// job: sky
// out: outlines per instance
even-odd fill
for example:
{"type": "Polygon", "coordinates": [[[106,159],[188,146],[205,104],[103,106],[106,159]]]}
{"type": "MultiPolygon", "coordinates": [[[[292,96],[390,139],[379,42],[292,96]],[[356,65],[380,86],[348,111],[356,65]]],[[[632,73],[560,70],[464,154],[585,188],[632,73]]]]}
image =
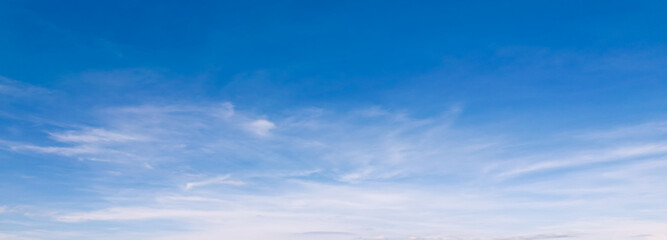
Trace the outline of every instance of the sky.
{"type": "Polygon", "coordinates": [[[288,1],[73,1],[1,0],[0,5],[0,240],[144,239],[155,240],[226,239],[279,240],[667,240],[667,77],[667,1],[288,1]]]}

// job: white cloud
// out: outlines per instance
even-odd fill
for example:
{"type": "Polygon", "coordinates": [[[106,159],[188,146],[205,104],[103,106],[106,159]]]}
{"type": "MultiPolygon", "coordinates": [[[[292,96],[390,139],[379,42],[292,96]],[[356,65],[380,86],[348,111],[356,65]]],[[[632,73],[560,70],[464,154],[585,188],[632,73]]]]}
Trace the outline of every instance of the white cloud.
{"type": "Polygon", "coordinates": [[[12,146],[11,149],[16,151],[20,151],[24,150],[37,152],[54,154],[66,156],[73,156],[85,154],[96,154],[105,151],[97,147],[89,146],[62,147],[50,147],[26,145],[19,145],[17,146],[12,146]]]}
{"type": "Polygon", "coordinates": [[[168,219],[191,218],[198,218],[216,216],[223,216],[230,215],[229,213],[217,211],[181,209],[166,209],[144,208],[111,208],[97,211],[77,213],[57,217],[56,220],[64,222],[74,222],[97,221],[120,221],[135,220],[158,219],[168,219]]]}
{"type": "Polygon", "coordinates": [[[128,142],[133,141],[146,140],[146,137],[136,135],[120,133],[107,130],[103,129],[89,129],[81,131],[68,131],[60,133],[49,133],[54,140],[62,142],[85,143],[115,142],[128,142]]]}
{"type": "Polygon", "coordinates": [[[596,163],[612,161],[624,159],[641,157],[667,153],[667,144],[661,142],[659,143],[651,143],[640,145],[635,144],[628,146],[617,146],[613,148],[594,151],[583,152],[576,155],[566,156],[560,157],[562,159],[537,162],[533,161],[527,166],[522,166],[500,173],[498,176],[503,178],[516,176],[535,172],[561,168],[579,166],[596,163]]]}
{"type": "Polygon", "coordinates": [[[340,176],[339,181],[350,183],[356,183],[368,180],[378,180],[389,179],[398,176],[402,174],[402,170],[390,170],[383,172],[378,172],[372,168],[367,168],[363,169],[359,169],[353,172],[344,174],[340,176]]]}
{"type": "Polygon", "coordinates": [[[256,120],[251,122],[246,125],[246,129],[251,132],[257,135],[261,136],[265,136],[269,135],[270,131],[276,127],[275,124],[269,121],[264,119],[259,119],[261,120],[256,120]]]}
{"type": "Polygon", "coordinates": [[[228,175],[224,175],[226,176],[221,176],[204,180],[195,182],[190,182],[185,185],[185,190],[189,190],[196,187],[200,187],[215,184],[220,184],[229,185],[240,186],[245,185],[245,182],[237,180],[229,180],[230,176],[228,175]]]}

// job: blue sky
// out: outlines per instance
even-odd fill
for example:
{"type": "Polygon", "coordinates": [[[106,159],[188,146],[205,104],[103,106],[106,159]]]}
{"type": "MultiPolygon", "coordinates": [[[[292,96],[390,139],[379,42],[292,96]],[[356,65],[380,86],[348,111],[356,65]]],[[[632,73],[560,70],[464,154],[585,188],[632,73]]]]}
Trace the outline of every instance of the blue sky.
{"type": "Polygon", "coordinates": [[[667,239],[667,96],[667,4],[663,1],[319,1],[6,1],[0,1],[0,240],[53,239],[171,239],[460,240],[617,239],[652,240],[667,239]]]}

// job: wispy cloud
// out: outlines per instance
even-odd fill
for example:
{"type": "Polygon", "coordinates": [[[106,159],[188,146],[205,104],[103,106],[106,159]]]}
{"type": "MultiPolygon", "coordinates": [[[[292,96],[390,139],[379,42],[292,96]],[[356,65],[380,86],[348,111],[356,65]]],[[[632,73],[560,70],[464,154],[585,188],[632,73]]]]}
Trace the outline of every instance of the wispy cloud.
{"type": "Polygon", "coordinates": [[[80,131],[69,131],[58,133],[49,133],[54,140],[61,142],[86,143],[111,142],[122,142],[135,141],[146,140],[145,137],[129,134],[120,133],[107,130],[103,129],[88,129],[80,131]]]}
{"type": "Polygon", "coordinates": [[[659,122],[651,122],[633,125],[616,127],[611,129],[603,130],[597,130],[591,131],[591,130],[581,133],[577,133],[573,134],[574,136],[585,139],[596,140],[621,140],[626,139],[631,140],[644,139],[663,135],[667,134],[667,122],[657,121],[659,122]]]}
{"type": "Polygon", "coordinates": [[[199,210],[175,209],[164,209],[142,208],[111,208],[92,212],[78,213],[56,217],[57,221],[68,222],[97,221],[114,221],[135,220],[158,219],[183,218],[197,218],[215,216],[225,216],[230,214],[226,212],[199,210]]]}
{"type": "Polygon", "coordinates": [[[35,86],[0,76],[0,96],[3,95],[17,97],[29,97],[39,95],[47,94],[51,92],[47,89],[35,86]]]}
{"type": "Polygon", "coordinates": [[[99,148],[88,146],[63,147],[55,147],[47,146],[47,147],[28,145],[19,145],[17,146],[12,146],[11,149],[17,151],[32,151],[42,153],[47,153],[59,155],[70,156],[84,155],[91,154],[95,154],[104,152],[105,150],[99,148]]]}
{"type": "Polygon", "coordinates": [[[667,153],[667,144],[661,143],[649,143],[651,144],[628,146],[617,146],[613,148],[595,151],[583,152],[577,155],[564,156],[560,158],[563,160],[538,161],[527,166],[518,167],[518,168],[503,172],[498,175],[501,177],[509,177],[536,172],[584,165],[626,159],[649,156],[667,153]]]}
{"type": "MultiPolygon", "coordinates": [[[[345,232],[353,235],[319,234],[318,238],[369,239],[380,236],[390,239],[545,239],[569,236],[589,236],[595,232],[579,229],[575,231],[558,224],[581,217],[580,212],[571,209],[587,209],[588,213],[634,204],[658,206],[667,192],[652,192],[640,186],[662,183],[655,179],[634,177],[661,168],[659,157],[667,153],[666,144],[658,139],[596,143],[601,140],[571,136],[571,141],[583,142],[585,146],[534,151],[512,150],[531,147],[520,139],[504,137],[502,131],[460,127],[455,124],[463,110],[459,107],[447,109],[439,116],[415,118],[403,111],[394,111],[378,108],[338,112],[331,110],[309,108],[272,116],[235,109],[230,102],[201,104],[145,105],[106,108],[96,112],[98,121],[88,126],[62,127],[45,131],[48,137],[39,145],[5,141],[16,152],[33,152],[114,163],[139,163],[114,170],[95,180],[135,186],[132,178],[140,179],[141,187],[124,187],[117,192],[106,189],[89,189],[104,197],[106,202],[87,210],[61,210],[52,218],[61,223],[82,223],[94,221],[121,223],[129,221],[145,224],[155,220],[172,220],[185,230],[180,234],[164,233],[155,239],[217,239],[220,235],[251,239],[289,239],[314,237],[303,232],[345,232]],[[565,168],[578,168],[567,176],[556,174],[544,180],[516,183],[508,180],[533,173],[553,171],[565,168]],[[545,223],[523,221],[536,218],[535,212],[550,214],[552,221],[547,225],[554,231],[540,231],[545,223]],[[489,233],[470,234],[471,227],[482,225],[489,233]],[[620,163],[600,170],[592,165],[602,163],[620,163]],[[247,226],[259,224],[264,227],[249,230],[247,226]],[[646,196],[640,199],[629,198],[625,195],[646,196]],[[610,187],[609,179],[614,179],[615,187],[610,187]],[[222,223],[228,230],[218,229],[222,223]],[[531,235],[525,232],[545,232],[531,235]],[[258,122],[256,129],[248,128],[258,122]],[[595,203],[606,199],[604,205],[595,203]]],[[[657,230],[641,229],[658,236],[657,230]]]]}
{"type": "Polygon", "coordinates": [[[246,125],[247,130],[257,135],[261,136],[265,136],[269,135],[270,131],[276,127],[275,124],[269,121],[264,119],[259,119],[261,120],[256,120],[251,122],[246,125]]]}
{"type": "Polygon", "coordinates": [[[191,182],[186,183],[185,188],[185,190],[189,190],[194,188],[197,187],[201,187],[209,185],[218,184],[241,186],[246,184],[245,182],[237,180],[230,180],[230,176],[228,175],[224,175],[226,176],[221,176],[213,178],[207,179],[201,181],[191,182]]]}

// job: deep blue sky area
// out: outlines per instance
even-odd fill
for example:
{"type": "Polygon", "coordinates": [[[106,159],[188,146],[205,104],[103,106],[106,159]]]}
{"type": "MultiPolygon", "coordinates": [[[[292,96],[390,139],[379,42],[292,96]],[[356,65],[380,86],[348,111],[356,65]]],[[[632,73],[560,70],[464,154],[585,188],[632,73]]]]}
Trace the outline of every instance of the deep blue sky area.
{"type": "Polygon", "coordinates": [[[650,64],[663,64],[664,44],[667,38],[665,3],[661,1],[624,2],[618,1],[473,1],[469,2],[349,1],[324,2],[298,1],[267,2],[259,1],[228,2],[220,1],[3,1],[1,18],[2,36],[0,70],[4,76],[37,85],[58,89],[68,88],[74,94],[104,96],[121,101],[133,101],[126,94],[171,91],[177,96],[194,101],[205,99],[239,100],[252,106],[279,108],[296,105],[371,105],[388,103],[392,108],[413,108],[427,113],[457,101],[488,106],[499,111],[528,107],[536,101],[545,101],[538,107],[556,111],[563,106],[591,105],[632,111],[636,102],[655,101],[665,88],[663,84],[635,78],[637,69],[618,69],[618,73],[611,74],[599,69],[615,63],[627,68],[620,58],[639,57],[650,64]],[[136,79],[108,86],[78,89],[81,84],[94,84],[66,80],[81,72],[138,68],[157,70],[169,79],[136,79]],[[647,91],[644,96],[626,97],[636,91],[647,91]]]}
{"type": "Polygon", "coordinates": [[[401,240],[464,239],[626,239],[655,240],[667,238],[666,209],[667,122],[667,1],[128,1],[72,1],[0,0],[0,240],[50,239],[221,239],[369,239],[401,240]]]}

